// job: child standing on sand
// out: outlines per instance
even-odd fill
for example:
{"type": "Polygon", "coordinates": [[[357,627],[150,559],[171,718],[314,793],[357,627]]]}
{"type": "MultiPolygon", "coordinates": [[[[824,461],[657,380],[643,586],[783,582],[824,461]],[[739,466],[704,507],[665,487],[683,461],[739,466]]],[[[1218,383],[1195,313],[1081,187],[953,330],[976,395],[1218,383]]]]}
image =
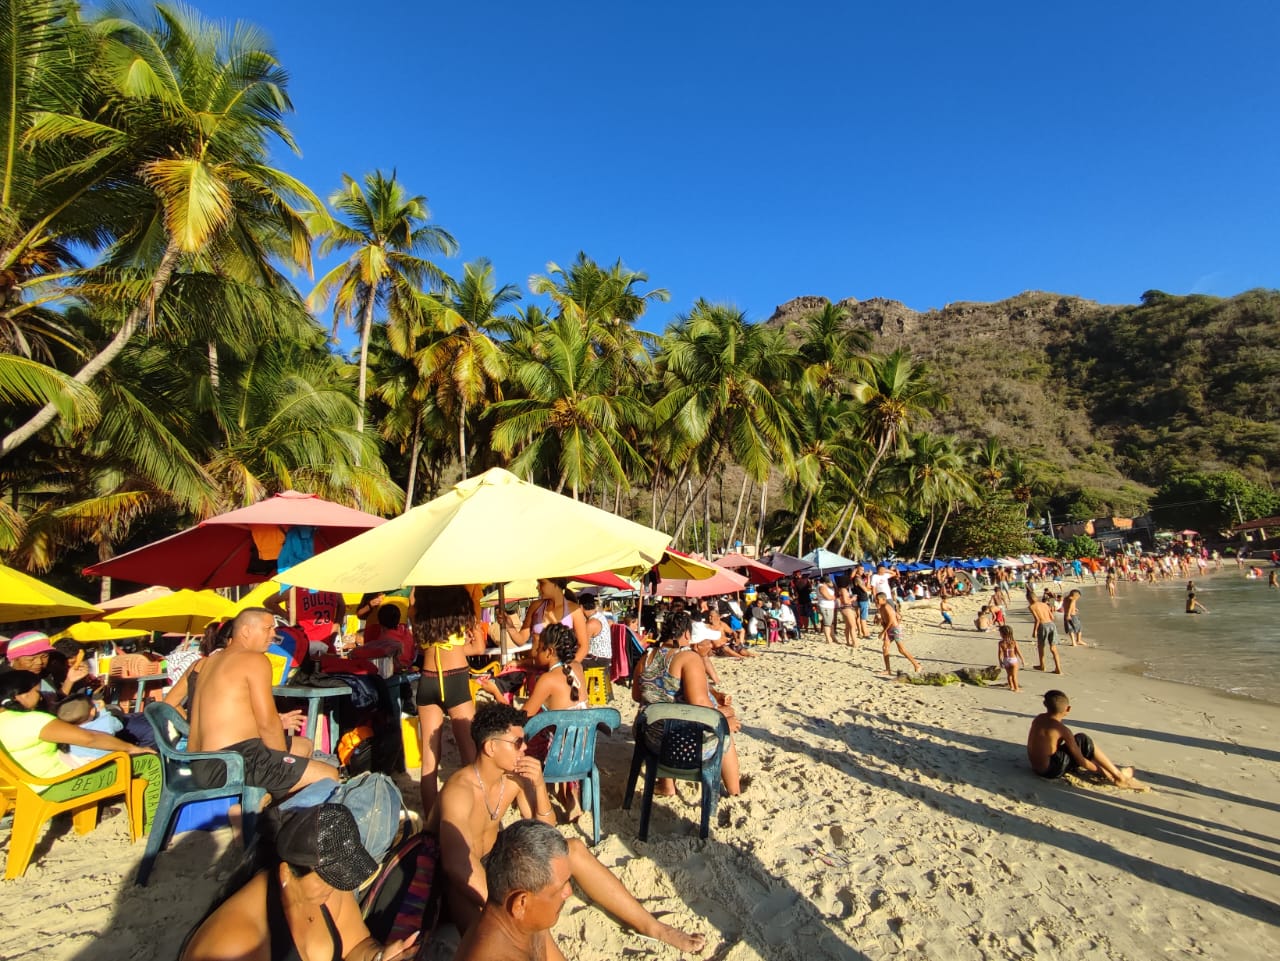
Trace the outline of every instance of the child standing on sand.
{"type": "Polygon", "coordinates": [[[939,607],[942,619],[942,623],[938,627],[949,626],[955,630],[955,626],[951,616],[952,610],[947,597],[944,595],[940,601],[939,607]]]}
{"type": "Polygon", "coordinates": [[[1010,690],[1016,692],[1021,690],[1018,681],[1018,670],[1023,660],[1021,652],[1014,635],[1013,629],[1006,624],[999,627],[998,663],[1005,668],[1008,680],[1008,686],[1010,690]]]}

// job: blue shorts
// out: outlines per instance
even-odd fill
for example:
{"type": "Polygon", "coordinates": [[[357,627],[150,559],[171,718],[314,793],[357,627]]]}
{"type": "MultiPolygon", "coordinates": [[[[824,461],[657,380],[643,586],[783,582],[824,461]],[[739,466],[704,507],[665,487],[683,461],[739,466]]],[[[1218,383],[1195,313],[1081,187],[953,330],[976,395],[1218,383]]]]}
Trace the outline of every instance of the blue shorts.
{"type": "Polygon", "coordinates": [[[863,620],[870,620],[870,600],[866,601],[860,601],[858,604],[860,616],[863,620]]]}
{"type": "Polygon", "coordinates": [[[735,631],[740,631],[743,625],[741,619],[735,616],[730,616],[728,620],[731,629],[735,631]]]}

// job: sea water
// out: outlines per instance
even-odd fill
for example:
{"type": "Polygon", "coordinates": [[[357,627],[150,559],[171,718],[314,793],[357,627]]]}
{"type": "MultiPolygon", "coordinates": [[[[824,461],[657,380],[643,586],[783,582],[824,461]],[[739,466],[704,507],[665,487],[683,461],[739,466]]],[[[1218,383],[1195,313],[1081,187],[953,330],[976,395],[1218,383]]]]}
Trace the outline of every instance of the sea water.
{"type": "MultiPolygon", "coordinates": [[[[1198,600],[1210,611],[1206,614],[1185,614],[1186,579],[1160,581],[1155,584],[1119,582],[1116,599],[1108,596],[1105,587],[1092,588],[1086,575],[1080,606],[1084,641],[1121,654],[1135,662],[1147,676],[1209,688],[1280,704],[1280,590],[1269,590],[1266,577],[1250,580],[1232,566],[1203,578],[1194,575],[1198,600]]],[[[1061,650],[1066,657],[1085,656],[1065,645],[1061,650]]],[[[1070,643],[1060,635],[1060,644],[1070,643]]]]}

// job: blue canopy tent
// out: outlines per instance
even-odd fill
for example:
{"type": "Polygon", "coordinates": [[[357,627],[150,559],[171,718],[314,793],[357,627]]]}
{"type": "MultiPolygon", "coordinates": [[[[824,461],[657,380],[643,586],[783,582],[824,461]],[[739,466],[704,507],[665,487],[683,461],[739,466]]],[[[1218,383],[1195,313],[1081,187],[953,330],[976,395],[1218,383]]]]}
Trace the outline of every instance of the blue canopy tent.
{"type": "Polygon", "coordinates": [[[846,571],[858,566],[856,562],[822,548],[818,548],[802,556],[802,560],[806,561],[812,568],[816,568],[819,575],[835,571],[846,571]]]}

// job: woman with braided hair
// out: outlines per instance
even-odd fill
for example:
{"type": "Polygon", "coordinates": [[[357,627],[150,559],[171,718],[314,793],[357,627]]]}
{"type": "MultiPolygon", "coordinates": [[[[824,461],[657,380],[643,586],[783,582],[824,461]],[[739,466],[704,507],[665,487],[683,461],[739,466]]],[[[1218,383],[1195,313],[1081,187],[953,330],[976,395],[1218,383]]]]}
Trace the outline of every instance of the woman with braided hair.
{"type": "MultiPolygon", "coordinates": [[[[536,664],[542,672],[524,706],[525,715],[531,718],[541,711],[580,710],[587,709],[586,686],[582,663],[576,659],[578,640],[573,629],[558,623],[551,623],[544,628],[532,653],[536,664]]],[[[557,795],[572,821],[583,812],[577,799],[577,784],[560,784],[557,790],[557,795]]],[[[545,761],[555,730],[550,727],[528,741],[526,753],[540,761],[545,761]]]]}

